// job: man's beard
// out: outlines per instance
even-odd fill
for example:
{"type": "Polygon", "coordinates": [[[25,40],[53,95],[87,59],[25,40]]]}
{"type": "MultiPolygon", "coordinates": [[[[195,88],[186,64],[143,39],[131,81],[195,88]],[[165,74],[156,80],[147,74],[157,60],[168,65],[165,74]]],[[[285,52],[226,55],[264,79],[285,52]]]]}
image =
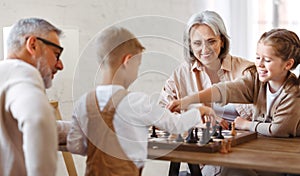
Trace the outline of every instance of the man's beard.
{"type": "Polygon", "coordinates": [[[39,56],[41,57],[37,58],[37,68],[39,71],[43,79],[44,84],[46,89],[51,87],[52,85],[52,73],[51,69],[47,67],[47,62],[45,58],[42,57],[44,56],[39,56]]]}

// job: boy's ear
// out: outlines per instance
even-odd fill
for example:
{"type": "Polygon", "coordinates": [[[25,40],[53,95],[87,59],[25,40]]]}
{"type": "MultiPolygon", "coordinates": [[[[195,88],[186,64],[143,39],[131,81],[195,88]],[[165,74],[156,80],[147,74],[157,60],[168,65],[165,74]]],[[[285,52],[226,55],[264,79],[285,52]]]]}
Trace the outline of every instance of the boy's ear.
{"type": "Polygon", "coordinates": [[[131,58],[132,58],[132,54],[127,54],[123,56],[123,60],[122,63],[126,65],[131,58]]]}
{"type": "Polygon", "coordinates": [[[36,37],[33,36],[29,37],[26,41],[25,46],[27,50],[31,55],[35,55],[36,51],[36,39],[37,41],[36,37]]]}
{"type": "Polygon", "coordinates": [[[288,70],[290,70],[294,64],[294,60],[295,59],[292,58],[288,59],[288,61],[286,63],[285,69],[288,70]]]}

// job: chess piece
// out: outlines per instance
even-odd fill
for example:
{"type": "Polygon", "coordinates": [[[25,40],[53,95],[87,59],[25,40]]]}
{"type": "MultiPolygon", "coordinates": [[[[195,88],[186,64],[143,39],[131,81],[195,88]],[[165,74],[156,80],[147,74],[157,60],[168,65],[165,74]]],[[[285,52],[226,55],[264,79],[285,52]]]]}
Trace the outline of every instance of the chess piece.
{"type": "Polygon", "coordinates": [[[156,138],[158,137],[155,130],[156,130],[155,126],[153,124],[152,128],[152,132],[151,137],[156,138]]]}
{"type": "Polygon", "coordinates": [[[231,125],[231,134],[232,136],[236,136],[237,133],[235,129],[235,122],[232,122],[231,125]]]}
{"type": "Polygon", "coordinates": [[[224,136],[222,134],[222,126],[219,126],[219,132],[216,138],[219,139],[224,139],[224,136]]]}
{"type": "Polygon", "coordinates": [[[233,123],[229,122],[228,123],[228,130],[231,130],[232,128],[231,124],[233,123]]]}
{"type": "Polygon", "coordinates": [[[197,141],[199,141],[198,132],[198,128],[196,127],[194,131],[195,131],[195,137],[197,141]]]}
{"type": "Polygon", "coordinates": [[[181,134],[178,134],[176,140],[176,142],[184,142],[184,140],[181,134]]]}
{"type": "Polygon", "coordinates": [[[206,122],[206,129],[205,134],[205,138],[208,144],[209,141],[210,143],[211,137],[210,130],[211,122],[206,122]]]}
{"type": "Polygon", "coordinates": [[[207,143],[206,136],[205,137],[206,132],[206,129],[204,128],[200,129],[202,130],[201,140],[199,141],[201,145],[202,143],[203,145],[207,143]]]}
{"type": "Polygon", "coordinates": [[[189,130],[189,134],[187,138],[186,137],[186,142],[189,143],[197,143],[197,141],[194,135],[194,129],[193,128],[189,130]]]}
{"type": "Polygon", "coordinates": [[[233,139],[229,138],[227,140],[227,146],[226,146],[228,153],[232,152],[231,146],[232,142],[232,140],[233,139]]]}
{"type": "Polygon", "coordinates": [[[167,138],[170,136],[170,133],[166,131],[165,133],[164,131],[164,137],[167,138]]]}
{"type": "Polygon", "coordinates": [[[222,140],[221,143],[221,148],[219,152],[223,154],[224,154],[228,153],[227,146],[226,142],[227,143],[225,140],[222,140]]]}
{"type": "Polygon", "coordinates": [[[218,137],[217,126],[218,125],[216,125],[212,127],[212,131],[213,135],[211,135],[215,138],[217,135],[218,137]]]}

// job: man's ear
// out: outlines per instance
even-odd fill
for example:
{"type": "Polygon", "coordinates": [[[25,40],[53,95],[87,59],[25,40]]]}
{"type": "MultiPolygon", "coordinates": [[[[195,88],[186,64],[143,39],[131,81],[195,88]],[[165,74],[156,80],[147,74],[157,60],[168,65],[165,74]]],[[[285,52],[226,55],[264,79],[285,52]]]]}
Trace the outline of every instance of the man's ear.
{"type": "Polygon", "coordinates": [[[292,58],[288,59],[288,61],[286,63],[285,69],[288,70],[289,70],[293,67],[294,63],[294,59],[292,58]]]}
{"type": "Polygon", "coordinates": [[[132,54],[125,54],[123,57],[122,64],[127,65],[128,61],[132,58],[132,54]]]}
{"type": "Polygon", "coordinates": [[[31,55],[35,55],[36,51],[36,41],[37,41],[36,37],[32,36],[31,37],[27,37],[29,38],[27,39],[25,45],[26,49],[31,55]]]}

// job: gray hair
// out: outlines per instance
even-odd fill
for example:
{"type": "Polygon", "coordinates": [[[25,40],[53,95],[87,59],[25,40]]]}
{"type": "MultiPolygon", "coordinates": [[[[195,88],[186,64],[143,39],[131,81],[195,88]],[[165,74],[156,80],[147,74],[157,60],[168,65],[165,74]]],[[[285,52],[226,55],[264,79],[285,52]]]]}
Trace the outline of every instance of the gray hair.
{"type": "Polygon", "coordinates": [[[197,13],[191,16],[186,26],[186,28],[184,34],[184,56],[187,62],[190,63],[194,62],[196,59],[192,51],[190,43],[191,43],[190,36],[190,31],[193,26],[199,24],[205,24],[209,26],[213,31],[215,35],[219,35],[224,44],[224,45],[221,49],[219,56],[219,60],[220,58],[221,60],[226,57],[226,56],[229,52],[230,43],[228,34],[227,33],[224,23],[220,15],[215,12],[211,11],[204,11],[200,13],[197,13]]]}
{"type": "Polygon", "coordinates": [[[51,32],[55,32],[58,36],[62,36],[62,30],[59,29],[54,26],[45,20],[38,18],[25,18],[27,19],[22,19],[15,23],[12,27],[7,40],[7,45],[8,53],[15,52],[21,49],[22,46],[26,40],[26,37],[32,36],[32,35],[41,37],[46,36],[51,32]]]}

